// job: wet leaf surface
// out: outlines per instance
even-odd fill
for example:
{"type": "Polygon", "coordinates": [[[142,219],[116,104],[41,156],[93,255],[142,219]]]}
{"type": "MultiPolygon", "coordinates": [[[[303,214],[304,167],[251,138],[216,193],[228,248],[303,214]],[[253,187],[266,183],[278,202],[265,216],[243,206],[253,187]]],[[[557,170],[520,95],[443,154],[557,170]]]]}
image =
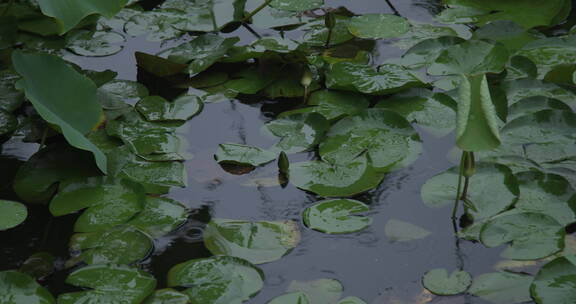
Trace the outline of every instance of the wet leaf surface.
{"type": "Polygon", "coordinates": [[[369,227],[372,221],[371,217],[362,216],[357,214],[369,211],[369,207],[365,204],[359,201],[347,199],[336,199],[334,200],[327,200],[319,202],[305,209],[302,215],[305,225],[312,229],[329,234],[337,234],[350,233],[360,231],[369,227]]]}
{"type": "Polygon", "coordinates": [[[466,271],[455,271],[450,274],[444,269],[438,268],[440,269],[433,269],[425,274],[422,280],[424,287],[434,294],[441,295],[456,295],[465,292],[472,283],[472,278],[466,271]]]}
{"type": "Polygon", "coordinates": [[[47,289],[41,286],[31,277],[21,272],[8,270],[0,272],[0,302],[8,304],[30,303],[47,304],[52,304],[57,302],[47,289]]]}

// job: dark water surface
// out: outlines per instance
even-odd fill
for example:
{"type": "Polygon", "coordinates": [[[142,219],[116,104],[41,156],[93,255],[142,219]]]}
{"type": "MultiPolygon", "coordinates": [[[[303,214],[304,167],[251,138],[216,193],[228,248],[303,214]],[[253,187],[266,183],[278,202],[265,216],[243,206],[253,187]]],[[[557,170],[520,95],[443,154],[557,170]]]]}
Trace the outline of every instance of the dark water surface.
{"type": "MultiPolygon", "coordinates": [[[[451,208],[431,209],[425,206],[420,197],[420,188],[426,180],[452,166],[447,157],[454,143],[453,135],[438,139],[420,131],[424,142],[424,152],[420,159],[411,166],[388,175],[379,188],[354,198],[370,205],[373,224],[365,231],[343,235],[329,235],[311,230],[300,224],[302,235],[301,243],[291,252],[280,260],[259,266],[266,275],[265,287],[250,303],[265,303],[272,298],[283,293],[291,280],[310,280],[324,278],[338,279],[345,287],[345,296],[359,296],[368,303],[487,303],[472,296],[441,297],[426,301],[420,279],[425,272],[434,268],[457,269],[461,263],[473,275],[494,271],[500,249],[487,249],[480,245],[462,241],[458,249],[455,242],[450,217],[451,208]],[[397,219],[417,224],[433,233],[422,240],[407,242],[391,242],[384,234],[384,226],[389,219],[397,219]]],[[[144,263],[144,267],[158,278],[159,287],[164,287],[167,270],[177,263],[211,255],[202,244],[202,229],[211,217],[247,220],[292,220],[302,223],[301,211],[320,199],[290,185],[284,188],[269,183],[276,178],[277,166],[273,163],[245,175],[232,175],[223,170],[212,158],[218,144],[227,142],[242,143],[267,148],[274,142],[263,136],[260,129],[282,105],[270,102],[247,104],[237,100],[206,104],[203,112],[185,125],[181,132],[189,141],[189,150],[195,157],[185,163],[189,176],[189,186],[184,189],[173,189],[169,196],[182,202],[192,210],[190,220],[178,230],[156,241],[155,253],[144,263]]],[[[67,242],[71,234],[74,216],[55,218],[50,225],[43,207],[32,208],[27,224],[0,235],[2,243],[0,270],[15,268],[31,254],[42,248],[59,254],[59,261],[64,262],[67,257],[67,242]],[[52,227],[49,237],[44,237],[43,221],[52,227]]],[[[66,57],[86,68],[97,70],[111,69],[119,73],[118,79],[137,80],[137,72],[134,51],[152,53],[181,43],[173,41],[162,46],[137,37],[131,38],[123,51],[113,56],[101,58],[66,57]]],[[[8,185],[18,165],[38,149],[36,144],[15,144],[9,141],[0,157],[2,185],[8,185]]],[[[433,0],[392,0],[400,14],[412,20],[429,22],[438,7],[433,0]]],[[[334,7],[342,5],[357,13],[392,13],[385,0],[328,0],[326,5],[334,7]]],[[[60,271],[47,283],[56,294],[68,289],[63,283],[66,273],[60,271]]],[[[376,57],[380,60],[401,53],[382,44],[376,57]]],[[[235,32],[226,35],[239,35],[246,44],[256,38],[245,29],[241,28],[235,32]]],[[[290,156],[291,161],[312,159],[315,155],[304,153],[290,156]]],[[[271,33],[255,29],[262,34],[271,33]]]]}

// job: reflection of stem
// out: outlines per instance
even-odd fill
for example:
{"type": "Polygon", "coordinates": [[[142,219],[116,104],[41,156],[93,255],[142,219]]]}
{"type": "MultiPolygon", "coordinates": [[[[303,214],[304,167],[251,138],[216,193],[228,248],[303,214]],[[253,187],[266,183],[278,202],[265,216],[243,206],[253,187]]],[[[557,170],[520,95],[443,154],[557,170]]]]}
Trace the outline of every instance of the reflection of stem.
{"type": "Polygon", "coordinates": [[[267,0],[259,6],[242,19],[241,22],[243,22],[243,23],[249,20],[255,15],[271,3],[272,0],[267,0]]]}
{"type": "Polygon", "coordinates": [[[385,0],[388,5],[391,9],[395,15],[400,16],[401,16],[399,12],[391,2],[390,0],[385,0]]]}
{"type": "Polygon", "coordinates": [[[464,174],[464,162],[465,156],[464,156],[466,152],[463,152],[460,163],[457,190],[456,196],[452,212],[451,220],[452,219],[455,232],[456,232],[457,228],[456,223],[458,206],[461,196],[461,190],[462,178],[464,174]]]}

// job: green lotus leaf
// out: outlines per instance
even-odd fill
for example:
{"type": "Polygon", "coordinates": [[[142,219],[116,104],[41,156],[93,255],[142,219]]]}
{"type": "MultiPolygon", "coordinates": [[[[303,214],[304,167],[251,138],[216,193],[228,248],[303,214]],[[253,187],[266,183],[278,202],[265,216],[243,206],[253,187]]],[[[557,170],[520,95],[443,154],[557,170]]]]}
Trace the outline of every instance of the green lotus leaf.
{"type": "Polygon", "coordinates": [[[245,0],[221,0],[195,1],[192,6],[190,1],[182,0],[167,0],[160,5],[161,11],[167,11],[178,10],[186,13],[186,22],[180,22],[173,25],[174,27],[187,32],[212,32],[221,30],[225,30],[227,25],[235,21],[240,21],[244,16],[245,0]]]}
{"type": "Polygon", "coordinates": [[[403,116],[410,122],[414,123],[433,135],[437,137],[442,137],[447,135],[454,130],[456,119],[456,110],[457,104],[452,98],[445,94],[441,93],[433,93],[429,90],[425,89],[411,89],[380,101],[375,107],[378,108],[384,108],[395,112],[403,116]]]}
{"type": "Polygon", "coordinates": [[[543,266],[535,277],[531,287],[531,294],[536,303],[541,304],[568,304],[573,303],[576,293],[575,285],[576,287],[576,256],[572,255],[569,255],[564,257],[559,257],[543,266]]]}
{"type": "Polygon", "coordinates": [[[360,94],[349,92],[347,92],[326,90],[314,91],[309,97],[307,103],[309,107],[301,109],[283,112],[279,117],[281,118],[298,113],[317,113],[323,116],[327,119],[333,121],[348,115],[354,115],[359,113],[367,108],[369,104],[367,98],[360,94]]]}
{"type": "Polygon", "coordinates": [[[74,234],[71,238],[69,245],[72,250],[77,252],[82,251],[79,255],[73,257],[67,264],[74,265],[81,262],[88,264],[131,264],[143,260],[151,251],[153,247],[152,241],[149,236],[134,227],[128,226],[117,226],[109,230],[74,234]]]}
{"type": "Polygon", "coordinates": [[[0,272],[0,302],[7,304],[34,303],[43,304],[53,304],[57,302],[47,289],[39,285],[33,278],[26,274],[17,271],[9,270],[0,272]]]}
{"type": "Polygon", "coordinates": [[[414,72],[407,69],[399,65],[391,64],[385,64],[381,66],[376,70],[371,66],[349,62],[341,62],[331,65],[326,74],[326,86],[331,89],[355,91],[367,94],[384,95],[394,93],[406,89],[414,87],[422,87],[426,86],[422,79],[414,72]]]}
{"type": "Polygon", "coordinates": [[[529,97],[518,102],[510,106],[508,116],[508,121],[512,121],[520,117],[527,115],[533,114],[540,111],[550,109],[567,111],[571,111],[571,108],[565,103],[561,101],[556,99],[539,96],[535,96],[533,97],[529,97]]]}
{"type": "Polygon", "coordinates": [[[326,135],[326,139],[320,144],[319,152],[322,159],[330,163],[343,165],[353,161],[361,155],[366,153],[370,157],[372,166],[376,169],[384,172],[408,166],[418,158],[421,152],[421,142],[419,136],[406,119],[394,112],[382,109],[369,109],[357,115],[346,117],[333,125],[326,135]]]}
{"type": "Polygon", "coordinates": [[[361,299],[360,298],[351,296],[352,297],[347,297],[339,301],[338,304],[366,304],[366,302],[361,299]]]}
{"type": "Polygon", "coordinates": [[[185,294],[169,288],[164,288],[166,289],[161,289],[157,290],[144,301],[143,304],[189,304],[189,297],[185,294]]]}
{"type": "Polygon", "coordinates": [[[421,42],[428,39],[433,39],[443,37],[451,36],[458,37],[458,33],[453,29],[449,27],[439,26],[431,24],[425,23],[421,23],[409,20],[411,26],[410,27],[408,32],[401,36],[399,41],[395,42],[394,41],[394,45],[402,49],[409,49],[421,42]]]}
{"type": "Polygon", "coordinates": [[[156,285],[156,280],[148,273],[126,266],[104,265],[92,265],[78,269],[73,272],[67,277],[66,282],[67,284],[90,289],[76,292],[65,293],[58,296],[58,303],[66,304],[85,303],[119,303],[136,304],[140,303],[149,295],[153,292],[156,285]]]}
{"type": "Polygon", "coordinates": [[[267,304],[310,304],[308,297],[305,293],[301,292],[292,292],[290,293],[284,294],[276,297],[269,301],[267,304]]]}
{"type": "Polygon", "coordinates": [[[272,151],[283,151],[286,153],[294,153],[306,151],[310,149],[318,143],[329,126],[327,120],[321,115],[314,113],[308,114],[294,114],[277,119],[267,123],[263,129],[267,135],[280,140],[269,149],[272,151]]]}
{"type": "Polygon", "coordinates": [[[112,17],[117,13],[127,4],[128,0],[93,0],[77,1],[47,0],[38,3],[44,15],[56,18],[59,26],[60,33],[64,33],[75,27],[81,20],[90,15],[95,14],[99,14],[108,17],[112,17]]]}
{"type": "Polygon", "coordinates": [[[123,49],[123,45],[120,44],[127,40],[121,34],[114,32],[78,30],[78,31],[70,32],[67,36],[67,48],[77,55],[84,56],[98,57],[109,56],[118,53],[123,49]]]}
{"type": "MultiPolygon", "coordinates": [[[[329,30],[325,25],[324,18],[317,18],[317,19],[309,22],[299,29],[305,32],[305,33],[302,39],[305,43],[314,46],[322,46],[326,45],[329,30]]],[[[335,15],[335,24],[330,39],[330,45],[335,45],[343,43],[353,39],[354,37],[348,29],[348,26],[351,18],[346,16],[335,15]]]]}
{"type": "Polygon", "coordinates": [[[557,65],[572,64],[576,61],[576,56],[573,54],[576,49],[576,37],[572,36],[566,36],[562,37],[557,37],[545,38],[534,41],[524,46],[517,54],[528,58],[535,63],[538,68],[539,75],[542,77],[552,71],[557,65]]]}
{"type": "Polygon", "coordinates": [[[190,119],[202,110],[203,104],[199,97],[191,95],[184,95],[170,102],[158,96],[151,96],[143,98],[136,106],[136,109],[149,121],[185,121],[190,119]]]}
{"type": "MultiPolygon", "coordinates": [[[[255,27],[264,29],[273,28],[281,28],[297,26],[303,24],[304,24],[312,18],[298,12],[279,9],[269,6],[267,6],[252,17],[252,23],[255,27]]],[[[249,12],[262,5],[263,1],[261,0],[247,0],[245,9],[249,12]]]]}
{"type": "Polygon", "coordinates": [[[28,213],[26,206],[18,202],[11,201],[5,200],[0,200],[0,231],[9,229],[14,227],[20,224],[26,220],[28,213]]]}
{"type": "Polygon", "coordinates": [[[301,11],[312,10],[324,6],[324,0],[273,0],[270,2],[270,6],[277,9],[291,11],[297,11],[297,12],[301,11]]]}
{"type": "Polygon", "coordinates": [[[526,78],[536,78],[538,74],[537,67],[534,62],[527,58],[522,56],[512,56],[506,66],[506,80],[516,80],[526,78]]]}
{"type": "Polygon", "coordinates": [[[187,64],[177,63],[158,56],[145,53],[141,52],[135,52],[135,55],[138,67],[155,76],[160,77],[165,77],[177,75],[185,71],[187,67],[187,64]]]}
{"type": "Polygon", "coordinates": [[[567,90],[562,87],[552,83],[547,83],[540,80],[527,78],[511,81],[503,82],[502,86],[506,93],[509,105],[512,105],[519,101],[529,97],[538,96],[551,98],[559,100],[571,106],[573,109],[576,108],[576,94],[569,90],[567,90]]]}
{"type": "Polygon", "coordinates": [[[474,39],[483,40],[490,40],[502,43],[510,51],[514,51],[520,49],[525,45],[536,39],[540,36],[536,32],[528,31],[526,29],[514,22],[509,20],[497,20],[483,26],[474,32],[473,37],[474,39]]]}
{"type": "Polygon", "coordinates": [[[423,277],[422,282],[425,288],[431,292],[438,295],[456,295],[465,292],[472,283],[472,279],[469,273],[462,271],[455,271],[448,275],[447,269],[439,268],[438,269],[434,269],[426,273],[423,277]]]}
{"type": "Polygon", "coordinates": [[[566,140],[570,141],[574,139],[576,135],[576,115],[572,111],[550,110],[545,110],[523,116],[511,121],[503,127],[501,131],[502,137],[507,144],[540,144],[551,143],[566,140]]]}
{"type": "Polygon", "coordinates": [[[188,295],[191,301],[208,304],[239,304],[249,299],[254,296],[262,289],[264,277],[262,271],[243,259],[227,256],[216,256],[214,257],[192,260],[173,266],[168,273],[168,287],[182,286],[187,288],[182,292],[188,295]]]}
{"type": "Polygon", "coordinates": [[[126,103],[133,104],[139,100],[149,95],[148,89],[140,83],[134,81],[124,80],[113,80],[101,86],[98,90],[99,98],[104,101],[102,104],[105,109],[111,110],[126,107],[126,103]]]}
{"type": "Polygon", "coordinates": [[[107,173],[107,159],[103,152],[87,139],[84,135],[100,122],[102,110],[96,99],[96,86],[90,79],[78,73],[63,60],[57,56],[41,54],[27,54],[17,51],[12,53],[12,61],[16,70],[23,78],[18,83],[18,87],[24,91],[26,95],[42,118],[48,122],[58,126],[68,142],[74,147],[92,152],[99,169],[103,172],[107,173]],[[63,90],[63,83],[68,89],[63,90]]]}
{"type": "Polygon", "coordinates": [[[347,199],[335,199],[333,200],[327,200],[319,202],[305,209],[303,213],[303,218],[305,225],[312,229],[329,234],[339,234],[355,232],[362,230],[370,226],[372,218],[353,214],[361,213],[369,211],[369,206],[359,201],[347,199]]]}
{"type": "Polygon", "coordinates": [[[54,197],[50,203],[50,212],[55,216],[60,216],[70,214],[83,209],[87,208],[77,220],[74,229],[77,232],[90,232],[106,230],[116,225],[126,222],[142,210],[145,202],[144,189],[139,185],[130,181],[108,177],[93,177],[91,178],[67,180],[60,184],[58,193],[54,197]]]}
{"type": "Polygon", "coordinates": [[[343,286],[338,280],[334,279],[322,278],[324,279],[319,279],[307,281],[292,281],[289,285],[287,289],[288,292],[300,292],[305,293],[310,303],[317,304],[327,304],[336,303],[343,293],[343,286]]]}
{"type": "Polygon", "coordinates": [[[183,11],[177,10],[163,10],[161,11],[153,11],[141,12],[132,16],[124,25],[124,29],[127,34],[133,36],[141,36],[146,35],[146,39],[150,41],[162,41],[177,38],[184,34],[184,31],[178,28],[188,24],[187,16],[183,11]]]}
{"type": "Polygon", "coordinates": [[[44,251],[40,251],[33,254],[28,257],[20,266],[19,271],[37,279],[42,279],[47,277],[55,271],[55,266],[56,258],[53,254],[44,251]]]}
{"type": "Polygon", "coordinates": [[[459,37],[451,36],[445,37],[431,38],[425,39],[414,45],[404,53],[401,59],[390,60],[390,62],[402,65],[414,69],[418,69],[430,65],[435,62],[436,59],[443,51],[467,41],[459,37]]]}
{"type": "Polygon", "coordinates": [[[503,46],[481,40],[469,40],[459,44],[449,47],[442,51],[428,69],[428,73],[432,75],[457,75],[461,74],[474,75],[489,73],[500,73],[504,69],[509,57],[509,51],[503,46]]]}
{"type": "Polygon", "coordinates": [[[334,164],[322,161],[312,161],[292,163],[289,170],[290,181],[297,187],[317,194],[323,197],[343,197],[352,196],[372,189],[378,186],[380,182],[383,178],[384,174],[374,169],[365,154],[363,154],[347,163],[343,164],[338,163],[334,164]]]}
{"type": "MultiPolygon", "coordinates": [[[[502,165],[487,163],[476,163],[476,173],[470,179],[470,184],[467,198],[475,207],[478,211],[470,210],[469,211],[477,221],[481,219],[490,217],[506,210],[516,202],[520,193],[518,182],[508,167],[502,165]],[[499,199],[492,199],[497,196],[499,199]]],[[[427,206],[436,208],[453,204],[456,196],[458,180],[459,168],[454,167],[429,179],[422,187],[421,192],[422,199],[427,206]]]]}
{"type": "Polygon", "coordinates": [[[215,160],[219,163],[230,163],[244,165],[258,166],[272,161],[276,159],[277,153],[250,146],[237,144],[220,144],[216,153],[214,156],[215,160]]]}
{"type": "Polygon", "coordinates": [[[410,30],[410,23],[405,18],[390,14],[366,14],[364,15],[352,17],[348,25],[348,29],[354,36],[365,39],[383,39],[400,37],[402,35],[406,33],[410,30]]]}
{"type": "Polygon", "coordinates": [[[263,73],[256,67],[249,67],[238,72],[232,75],[231,79],[224,84],[225,87],[236,92],[244,94],[255,94],[259,92],[265,88],[277,79],[281,75],[275,71],[268,73],[263,73]]]}
{"type": "Polygon", "coordinates": [[[238,257],[246,260],[254,264],[260,264],[274,261],[279,259],[297,246],[300,239],[300,233],[296,223],[289,221],[266,221],[254,222],[223,219],[212,219],[205,229],[203,237],[205,246],[215,255],[225,255],[238,257]]]}
{"type": "Polygon", "coordinates": [[[156,238],[163,236],[179,227],[187,220],[188,212],[185,206],[174,200],[162,197],[147,197],[146,202],[142,211],[128,222],[128,225],[136,227],[151,237],[156,238]]]}
{"type": "Polygon", "coordinates": [[[385,235],[392,241],[397,241],[402,242],[416,240],[425,238],[431,234],[431,232],[414,224],[407,222],[395,219],[390,219],[386,224],[384,230],[385,235]]]}
{"type": "Polygon", "coordinates": [[[543,213],[527,212],[520,210],[512,210],[498,215],[488,220],[480,232],[480,239],[483,244],[488,247],[496,247],[507,243],[511,243],[501,254],[502,257],[518,260],[532,260],[547,257],[560,251],[564,248],[564,239],[565,233],[563,225],[559,224],[555,219],[543,213]]]}
{"type": "Polygon", "coordinates": [[[469,290],[469,293],[495,304],[512,304],[529,302],[531,301],[530,292],[530,286],[534,278],[532,276],[524,274],[508,272],[496,272],[483,274],[475,278],[469,290]]]}

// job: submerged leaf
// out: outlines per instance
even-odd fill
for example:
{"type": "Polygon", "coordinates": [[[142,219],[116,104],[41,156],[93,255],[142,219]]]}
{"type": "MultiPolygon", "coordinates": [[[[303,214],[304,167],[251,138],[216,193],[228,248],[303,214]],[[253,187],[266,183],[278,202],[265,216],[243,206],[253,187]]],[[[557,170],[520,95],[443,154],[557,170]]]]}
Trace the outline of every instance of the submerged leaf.
{"type": "Polygon", "coordinates": [[[20,224],[26,220],[28,213],[26,206],[18,202],[11,201],[5,200],[0,200],[0,231],[9,229],[14,227],[20,224]]]}
{"type": "Polygon", "coordinates": [[[415,240],[424,238],[430,235],[431,232],[411,223],[395,219],[391,219],[386,223],[384,231],[385,235],[392,241],[399,241],[401,242],[415,240]]]}
{"type": "Polygon", "coordinates": [[[395,38],[407,33],[410,29],[410,25],[406,19],[392,14],[365,14],[367,15],[356,16],[351,18],[348,28],[353,35],[360,38],[369,39],[378,39],[395,38]]]}
{"type": "Polygon", "coordinates": [[[366,212],[370,209],[367,205],[359,201],[347,199],[336,199],[334,200],[327,200],[319,202],[305,209],[303,213],[303,218],[305,225],[312,229],[329,234],[339,234],[355,232],[362,230],[370,226],[372,219],[368,217],[354,214],[366,212]]]}
{"type": "Polygon", "coordinates": [[[512,304],[529,302],[531,300],[530,293],[530,285],[534,279],[532,276],[524,274],[518,274],[510,272],[496,272],[494,273],[486,273],[475,278],[472,285],[469,290],[469,293],[496,304],[512,304]]]}
{"type": "Polygon", "coordinates": [[[434,294],[441,295],[456,295],[465,292],[472,283],[472,279],[469,273],[462,271],[455,271],[448,275],[446,269],[433,269],[425,274],[422,280],[424,287],[434,294]]]}

